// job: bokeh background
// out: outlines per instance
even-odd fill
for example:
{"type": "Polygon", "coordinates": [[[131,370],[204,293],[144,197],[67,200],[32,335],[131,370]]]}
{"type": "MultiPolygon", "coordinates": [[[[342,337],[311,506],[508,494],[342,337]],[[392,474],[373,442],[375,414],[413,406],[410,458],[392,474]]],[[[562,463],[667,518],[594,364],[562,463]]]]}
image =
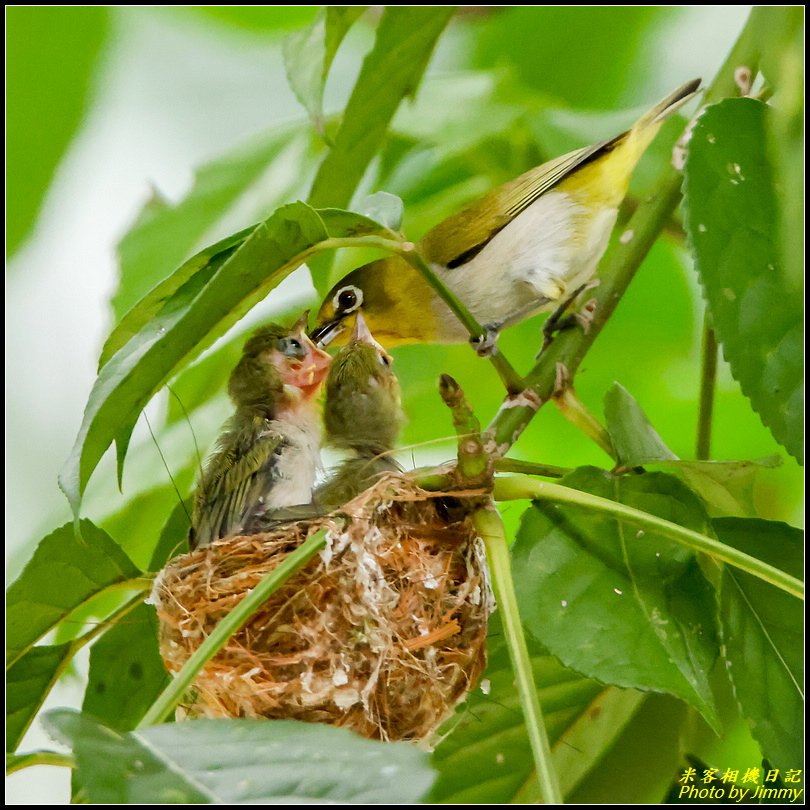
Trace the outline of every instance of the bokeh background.
{"type": "MultiPolygon", "coordinates": [[[[70,518],[55,478],[75,439],[104,338],[114,322],[110,302],[118,286],[117,244],[150,198],[179,203],[193,186],[194,170],[215,160],[268,150],[268,165],[215,217],[195,249],[254,222],[282,203],[305,197],[323,148],[286,81],[281,49],[283,36],[312,20],[316,7],[34,8],[7,8],[6,524],[7,579],[14,579],[42,536],[70,518]]],[[[406,233],[414,237],[476,195],[555,154],[619,132],[644,108],[691,77],[711,79],[743,26],[749,6],[462,9],[443,36],[414,102],[404,104],[393,121],[392,135],[356,197],[381,188],[404,197],[406,233]]],[[[633,394],[670,447],[683,459],[694,456],[703,305],[682,232],[675,222],[651,253],[576,377],[579,396],[599,415],[605,390],[616,379],[633,394]]],[[[396,350],[396,362],[410,418],[401,459],[407,466],[451,457],[450,422],[438,406],[436,379],[445,370],[458,378],[483,421],[496,411],[502,391],[493,371],[466,347],[414,347],[396,350]]],[[[121,495],[109,456],[92,480],[84,510],[136,557],[144,554],[177,499],[143,419],[135,433],[121,495]]],[[[802,525],[802,471],[775,443],[721,362],[714,424],[713,459],[745,459],[781,454],[783,466],[761,471],[753,494],[759,515],[802,525]]],[[[305,267],[291,277],[207,354],[209,366],[179,390],[206,389],[189,416],[204,453],[229,409],[222,388],[233,351],[255,323],[317,302],[305,267]]],[[[515,447],[514,455],[561,466],[610,465],[605,455],[548,406],[515,447]]],[[[175,412],[166,424],[167,397],[158,396],[147,412],[181,490],[191,487],[195,465],[192,435],[175,412]]],[[[374,35],[368,17],[355,26],[338,52],[325,92],[326,113],[340,112],[374,35]]],[[[9,803],[68,802],[67,775],[55,769],[33,768],[9,779],[9,803]]],[[[500,345],[519,368],[528,368],[539,344],[537,320],[505,332],[500,345]]],[[[650,189],[677,124],[655,144],[634,178],[627,210],[650,189]]],[[[48,699],[56,706],[81,703],[82,664],[48,699]]],[[[34,726],[22,749],[44,745],[45,735],[34,726]]],[[[346,272],[359,257],[340,257],[333,272],[346,272]]],[[[521,512],[517,505],[506,516],[508,523],[521,512]]]]}

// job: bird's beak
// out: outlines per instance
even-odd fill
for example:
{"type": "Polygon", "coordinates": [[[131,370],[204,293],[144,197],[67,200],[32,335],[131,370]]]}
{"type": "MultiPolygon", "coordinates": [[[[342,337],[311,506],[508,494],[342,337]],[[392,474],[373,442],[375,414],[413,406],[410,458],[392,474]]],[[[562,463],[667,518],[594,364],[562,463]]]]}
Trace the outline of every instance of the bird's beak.
{"type": "Polygon", "coordinates": [[[317,391],[327,374],[331,363],[331,356],[316,345],[304,332],[307,322],[308,312],[305,312],[296,323],[292,331],[293,335],[298,333],[307,352],[300,363],[296,362],[285,377],[285,383],[300,389],[306,398],[312,397],[317,391]]]}
{"type": "Polygon", "coordinates": [[[309,337],[318,347],[323,348],[333,341],[346,328],[342,318],[336,318],[317,327],[310,333],[309,337]]]}

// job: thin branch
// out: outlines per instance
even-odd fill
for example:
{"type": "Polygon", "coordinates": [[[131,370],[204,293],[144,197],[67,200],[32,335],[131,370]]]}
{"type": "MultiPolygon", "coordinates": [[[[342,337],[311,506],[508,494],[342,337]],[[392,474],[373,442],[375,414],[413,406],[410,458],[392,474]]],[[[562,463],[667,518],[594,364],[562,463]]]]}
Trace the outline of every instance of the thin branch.
{"type": "Polygon", "coordinates": [[[565,418],[590,438],[613,460],[618,460],[609,434],[606,429],[580,399],[571,385],[567,383],[560,394],[555,395],[554,400],[558,408],[565,418]]]}
{"type": "Polygon", "coordinates": [[[150,708],[138,727],[156,724],[164,721],[180,701],[198,673],[219,651],[231,636],[239,630],[268,598],[291,576],[305,565],[325,546],[327,529],[323,528],[312,535],[276,568],[268,573],[218,624],[150,708]]]}
{"type": "Polygon", "coordinates": [[[41,765],[47,765],[74,768],[75,762],[72,756],[54,751],[48,750],[38,750],[20,754],[13,754],[7,753],[6,758],[6,776],[32,766],[41,765]]]}
{"type": "Polygon", "coordinates": [[[494,489],[494,497],[498,500],[530,499],[564,504],[607,514],[635,525],[657,532],[686,547],[709,555],[767,582],[796,597],[803,600],[804,586],[800,580],[764,562],[708,536],[621,503],[557,484],[539,481],[524,475],[496,479],[494,489]]]}
{"type": "Polygon", "coordinates": [[[439,389],[442,399],[451,411],[454,427],[458,437],[457,472],[460,479],[457,484],[464,488],[481,486],[491,481],[492,471],[491,461],[485,450],[480,431],[480,424],[458,383],[450,375],[442,374],[440,378],[439,389]]]}
{"type": "Polygon", "coordinates": [[[700,394],[696,446],[696,459],[701,460],[706,460],[710,458],[710,451],[714,400],[718,354],[718,345],[715,332],[711,326],[708,312],[704,319],[702,353],[702,364],[700,394]]]}
{"type": "Polygon", "coordinates": [[[509,547],[500,515],[494,504],[476,511],[473,515],[473,521],[485,544],[496,600],[501,616],[526,726],[527,734],[531,745],[542,804],[563,804],[557,776],[553,766],[551,750],[533,675],[533,671],[520,617],[517,598],[512,577],[509,547]]]}
{"type": "Polygon", "coordinates": [[[534,462],[510,458],[501,458],[496,460],[495,465],[496,472],[517,473],[553,478],[560,478],[572,471],[571,468],[566,468],[534,462]]]}

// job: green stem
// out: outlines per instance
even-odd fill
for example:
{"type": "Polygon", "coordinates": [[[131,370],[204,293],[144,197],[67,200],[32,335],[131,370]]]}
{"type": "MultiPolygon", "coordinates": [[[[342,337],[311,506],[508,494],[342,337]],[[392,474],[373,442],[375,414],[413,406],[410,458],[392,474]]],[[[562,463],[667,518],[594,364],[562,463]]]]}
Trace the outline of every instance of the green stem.
{"type": "MultiPolygon", "coordinates": [[[[452,290],[448,288],[418,252],[412,243],[405,243],[400,254],[412,267],[418,271],[439,296],[467,330],[471,338],[481,337],[484,333],[484,329],[452,290]]],[[[489,354],[489,359],[505,386],[509,395],[519,393],[524,387],[521,377],[497,347],[489,354]]]]}
{"type": "Polygon", "coordinates": [[[710,324],[709,318],[707,313],[704,320],[702,354],[702,366],[698,421],[696,445],[696,459],[701,460],[706,460],[710,458],[710,451],[712,423],[718,354],[718,347],[716,335],[710,324]]]}
{"type": "Polygon", "coordinates": [[[560,478],[571,472],[571,468],[565,468],[556,466],[533,462],[510,458],[501,458],[495,461],[495,469],[497,472],[514,473],[519,473],[554,478],[560,478]]]}
{"type": "Polygon", "coordinates": [[[523,475],[496,479],[493,496],[498,500],[530,499],[570,505],[575,507],[594,510],[658,533],[686,547],[709,555],[773,585],[803,601],[804,587],[800,580],[766,563],[717,540],[656,516],[621,503],[557,484],[539,481],[523,475]]]}
{"type": "Polygon", "coordinates": [[[141,721],[139,728],[163,722],[180,701],[198,673],[219,651],[231,636],[239,630],[255,612],[287,579],[310,561],[325,545],[327,529],[323,528],[309,537],[276,568],[265,575],[246,597],[223,618],[154,703],[141,721]]]}
{"type": "Polygon", "coordinates": [[[474,523],[484,542],[497,604],[502,617],[503,627],[511,660],[534,760],[542,804],[562,804],[562,798],[556,773],[553,767],[551,751],[533,676],[533,672],[520,617],[512,575],[508,545],[502,521],[496,508],[492,505],[476,511],[473,516],[474,523]]]}
{"type": "Polygon", "coordinates": [[[555,397],[555,403],[562,414],[569,422],[580,430],[599,446],[611,459],[617,460],[616,453],[609,434],[606,429],[583,403],[571,386],[567,385],[562,392],[555,397]]]}
{"type": "Polygon", "coordinates": [[[491,479],[491,468],[489,458],[484,449],[480,433],[480,424],[458,383],[450,375],[442,374],[440,378],[439,389],[443,401],[451,411],[453,423],[458,438],[457,471],[460,477],[459,484],[463,486],[480,486],[486,480],[491,479]]]}
{"type": "Polygon", "coordinates": [[[65,767],[71,768],[75,767],[75,762],[72,756],[70,755],[48,750],[39,750],[21,754],[7,754],[6,763],[6,774],[8,775],[26,768],[38,765],[47,765],[65,767]]]}

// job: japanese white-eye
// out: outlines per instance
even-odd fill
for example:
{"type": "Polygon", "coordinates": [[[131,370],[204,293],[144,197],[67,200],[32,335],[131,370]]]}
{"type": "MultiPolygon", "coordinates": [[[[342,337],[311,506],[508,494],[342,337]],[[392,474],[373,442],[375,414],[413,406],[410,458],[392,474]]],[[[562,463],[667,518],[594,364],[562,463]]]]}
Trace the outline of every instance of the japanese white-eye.
{"type": "Polygon", "coordinates": [[[189,540],[191,549],[205,547],[217,539],[241,532],[252,532],[264,514],[278,508],[310,501],[319,459],[321,428],[315,396],[329,368],[330,356],[314,345],[304,332],[306,313],[291,329],[273,324],[257,330],[245,344],[242,357],[230,376],[229,393],[236,409],[219,438],[216,450],[208,460],[197,486],[189,540]]]}
{"type": "MultiPolygon", "coordinates": [[[[451,288],[474,316],[492,332],[543,311],[555,310],[569,295],[591,279],[606,248],[634,168],[666,118],[696,93],[701,80],[693,80],[674,91],[642,116],[631,129],[613,138],[557,157],[500,186],[431,229],[415,246],[439,277],[451,288]]],[[[388,346],[414,342],[443,343],[464,342],[470,335],[419,273],[399,255],[392,255],[357,268],[336,284],[323,301],[312,337],[323,346],[345,330],[345,320],[361,310],[373,334],[388,346]]]]}

